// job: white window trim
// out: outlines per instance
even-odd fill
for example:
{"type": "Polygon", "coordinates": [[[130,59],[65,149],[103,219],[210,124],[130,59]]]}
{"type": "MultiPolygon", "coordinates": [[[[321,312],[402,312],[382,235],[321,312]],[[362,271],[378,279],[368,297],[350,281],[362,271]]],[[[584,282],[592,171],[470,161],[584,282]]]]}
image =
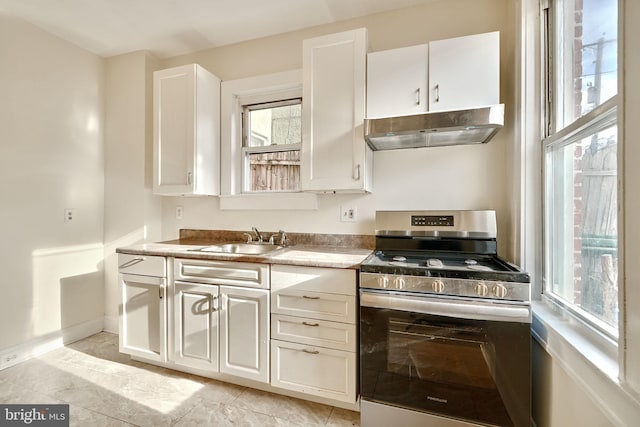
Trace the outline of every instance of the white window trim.
{"type": "MultiPolygon", "coordinates": [[[[625,426],[634,425],[640,412],[640,395],[625,383],[623,362],[626,350],[624,325],[621,321],[619,344],[618,345],[569,316],[557,312],[554,303],[549,298],[541,296],[542,279],[542,162],[543,148],[541,144],[542,126],[530,117],[541,117],[543,101],[540,94],[543,71],[539,53],[542,41],[540,33],[541,18],[540,3],[547,0],[518,0],[518,4],[521,20],[516,48],[518,57],[522,62],[515,67],[518,73],[516,85],[520,108],[517,119],[517,131],[523,142],[522,147],[516,147],[514,157],[516,166],[513,172],[520,176],[520,185],[515,187],[517,213],[520,223],[518,239],[521,243],[518,254],[521,258],[521,263],[532,276],[533,315],[532,336],[553,359],[593,400],[614,425],[625,426]]],[[[619,223],[619,267],[622,272],[623,264],[624,223],[619,223]]],[[[620,153],[624,148],[624,111],[619,116],[618,125],[620,153]]],[[[622,0],[619,4],[619,34],[623,34],[624,9],[622,0]]],[[[623,80],[619,78],[618,109],[622,111],[624,95],[622,91],[623,80]]],[[[625,282],[620,283],[620,300],[622,300],[625,282]]],[[[619,169],[621,172],[624,156],[619,155],[619,169]]],[[[620,53],[625,39],[618,37],[620,53]]],[[[623,194],[623,181],[619,180],[619,194],[623,194]]],[[[620,55],[618,68],[622,70],[623,59],[620,55]]]]}
{"type": "Polygon", "coordinates": [[[302,69],[287,71],[235,80],[223,81],[221,87],[221,180],[220,210],[318,210],[317,194],[298,192],[294,193],[242,193],[242,105],[266,102],[282,99],[298,98],[302,97],[302,69]]]}

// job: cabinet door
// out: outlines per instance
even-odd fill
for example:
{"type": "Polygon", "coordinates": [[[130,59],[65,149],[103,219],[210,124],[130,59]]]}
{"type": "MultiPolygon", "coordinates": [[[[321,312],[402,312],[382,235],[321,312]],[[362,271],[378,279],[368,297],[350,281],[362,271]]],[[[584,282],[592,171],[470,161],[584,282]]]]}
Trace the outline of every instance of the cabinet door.
{"type": "Polygon", "coordinates": [[[173,310],[174,332],[173,336],[174,354],[174,362],[177,364],[213,372],[218,372],[218,333],[219,325],[218,302],[218,286],[197,284],[175,281],[173,291],[173,310]]]}
{"type": "Polygon", "coordinates": [[[500,59],[499,32],[486,33],[437,41],[429,43],[429,111],[460,109],[489,105],[499,104],[500,66],[500,59]]]}
{"type": "Polygon", "coordinates": [[[428,103],[427,99],[428,87],[428,44],[407,47],[371,53],[367,55],[367,110],[366,114],[368,118],[374,118],[421,113],[427,111],[428,103]]]}
{"type": "Polygon", "coordinates": [[[121,302],[119,321],[119,346],[120,352],[158,362],[166,362],[166,314],[165,291],[166,279],[162,278],[124,274],[120,274],[121,302]]]}
{"type": "Polygon", "coordinates": [[[365,103],[365,85],[367,33],[365,28],[341,33],[303,40],[303,89],[301,169],[301,185],[303,190],[314,191],[370,191],[370,151],[364,141],[363,130],[365,103]]]}
{"type": "Polygon", "coordinates": [[[154,193],[168,195],[219,195],[219,166],[220,80],[215,76],[196,64],[191,64],[154,72],[154,193]]]}
{"type": "Polygon", "coordinates": [[[229,286],[220,286],[222,301],[220,324],[220,372],[266,383],[269,383],[269,291],[229,286]]]}
{"type": "Polygon", "coordinates": [[[154,72],[154,192],[161,193],[191,193],[193,186],[193,168],[195,132],[195,65],[189,65],[154,72]]]}
{"type": "Polygon", "coordinates": [[[272,362],[272,385],[278,387],[347,402],[355,402],[357,377],[356,366],[356,353],[348,352],[274,340],[273,339],[271,344],[272,362]]]}

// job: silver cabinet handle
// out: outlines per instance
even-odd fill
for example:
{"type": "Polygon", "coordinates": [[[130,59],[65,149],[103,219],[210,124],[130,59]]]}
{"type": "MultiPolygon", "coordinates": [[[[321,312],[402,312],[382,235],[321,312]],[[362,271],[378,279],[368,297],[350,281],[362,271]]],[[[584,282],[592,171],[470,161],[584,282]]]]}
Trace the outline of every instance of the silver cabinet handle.
{"type": "Polygon", "coordinates": [[[360,169],[361,168],[360,164],[358,164],[354,167],[354,171],[353,178],[355,181],[359,181],[361,176],[360,169]]]}
{"type": "Polygon", "coordinates": [[[189,185],[193,184],[192,183],[192,172],[188,172],[187,179],[188,186],[189,185]]]}
{"type": "Polygon", "coordinates": [[[319,354],[319,351],[315,350],[315,351],[304,349],[302,351],[308,354],[319,354]]]}
{"type": "Polygon", "coordinates": [[[164,287],[165,286],[159,286],[159,299],[161,300],[163,299],[164,287]]]}
{"type": "Polygon", "coordinates": [[[416,105],[418,105],[419,107],[421,100],[420,101],[421,96],[421,89],[419,88],[417,89],[416,90],[416,105]]]}
{"type": "Polygon", "coordinates": [[[321,298],[317,296],[311,296],[303,295],[303,298],[308,299],[316,300],[321,298]]]}
{"type": "Polygon", "coordinates": [[[130,260],[119,266],[120,269],[122,269],[130,267],[144,261],[144,258],[135,258],[131,260],[130,260]]]}
{"type": "Polygon", "coordinates": [[[439,84],[436,84],[434,88],[435,92],[435,100],[434,102],[438,103],[440,99],[439,94],[439,84]]]}
{"type": "Polygon", "coordinates": [[[306,326],[314,327],[318,327],[320,325],[317,323],[309,323],[305,321],[303,321],[302,324],[306,326]]]}

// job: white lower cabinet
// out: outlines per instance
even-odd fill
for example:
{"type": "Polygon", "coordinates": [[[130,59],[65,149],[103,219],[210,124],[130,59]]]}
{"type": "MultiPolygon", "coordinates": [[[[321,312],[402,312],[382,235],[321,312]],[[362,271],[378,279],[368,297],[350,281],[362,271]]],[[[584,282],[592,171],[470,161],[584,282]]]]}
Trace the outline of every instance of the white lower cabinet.
{"type": "Polygon", "coordinates": [[[269,383],[269,290],[256,289],[228,286],[220,286],[222,305],[220,313],[220,372],[261,382],[269,383]]]}
{"type": "Polygon", "coordinates": [[[125,254],[118,254],[120,293],[119,334],[119,351],[123,353],[157,362],[165,362],[167,355],[166,337],[167,333],[167,306],[165,296],[167,280],[166,275],[165,258],[156,256],[141,256],[125,254]]]}
{"type": "Polygon", "coordinates": [[[354,402],[356,398],[356,381],[357,377],[355,353],[276,340],[272,340],[271,347],[272,369],[272,385],[286,389],[347,402],[354,402]]]}
{"type": "Polygon", "coordinates": [[[357,404],[356,270],[248,263],[169,258],[169,268],[164,257],[146,257],[121,254],[119,258],[121,288],[120,351],[159,365],[233,382],[233,377],[267,385],[275,391],[292,391],[299,397],[308,396],[310,400],[344,402],[351,406],[357,404]]]}
{"type": "Polygon", "coordinates": [[[173,362],[179,365],[200,369],[212,372],[218,372],[219,314],[219,287],[214,285],[189,283],[174,281],[173,286],[173,315],[174,347],[173,362]]]}
{"type": "Polygon", "coordinates": [[[276,387],[354,404],[357,398],[357,382],[356,287],[356,271],[352,270],[282,265],[273,265],[271,271],[272,298],[271,303],[271,384],[276,387]]]}
{"type": "Polygon", "coordinates": [[[171,313],[173,352],[171,360],[175,365],[201,370],[205,373],[222,373],[265,383],[269,383],[269,307],[270,293],[268,289],[269,279],[269,265],[261,264],[181,259],[175,259],[173,263],[172,303],[171,313]]]}

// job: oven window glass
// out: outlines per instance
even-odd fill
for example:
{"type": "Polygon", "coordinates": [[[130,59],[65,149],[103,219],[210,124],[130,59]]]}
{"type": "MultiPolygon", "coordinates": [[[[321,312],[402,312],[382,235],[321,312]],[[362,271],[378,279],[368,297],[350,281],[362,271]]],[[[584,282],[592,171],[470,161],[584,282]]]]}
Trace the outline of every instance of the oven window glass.
{"type": "Polygon", "coordinates": [[[361,307],[361,391],[363,399],[464,420],[499,426],[530,426],[530,325],[525,323],[464,320],[384,309],[361,307]]]}

